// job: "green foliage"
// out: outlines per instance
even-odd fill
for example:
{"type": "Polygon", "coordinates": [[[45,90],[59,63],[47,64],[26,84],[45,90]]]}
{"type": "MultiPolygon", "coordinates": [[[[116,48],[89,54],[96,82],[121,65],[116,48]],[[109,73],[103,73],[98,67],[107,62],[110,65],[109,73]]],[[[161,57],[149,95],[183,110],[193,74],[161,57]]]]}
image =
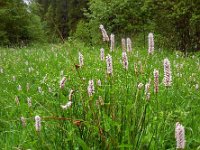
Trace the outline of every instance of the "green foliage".
{"type": "Polygon", "coordinates": [[[41,27],[40,20],[35,14],[31,13],[31,9],[22,1],[20,0],[16,0],[18,1],[9,1],[1,2],[0,9],[0,23],[1,21],[0,30],[0,37],[1,41],[0,43],[4,45],[7,44],[17,44],[28,43],[35,40],[44,39],[44,35],[41,27]]]}
{"type": "Polygon", "coordinates": [[[35,45],[32,47],[18,49],[0,48],[0,55],[1,64],[0,69],[0,111],[0,144],[2,149],[131,149],[135,150],[144,149],[176,149],[176,143],[174,135],[175,123],[180,122],[185,127],[186,149],[198,149],[200,144],[199,117],[200,91],[195,86],[200,84],[199,64],[200,60],[199,53],[185,57],[183,53],[179,52],[157,51],[152,55],[148,55],[146,50],[139,48],[134,48],[134,51],[127,53],[129,62],[129,67],[128,71],[124,70],[121,63],[121,54],[122,52],[118,46],[112,54],[105,46],[105,56],[109,53],[112,55],[113,63],[113,76],[106,75],[106,62],[100,60],[99,51],[100,46],[84,47],[82,43],[72,42],[65,45],[35,45]],[[163,76],[163,59],[168,57],[171,63],[172,75],[172,86],[167,88],[162,84],[163,76]],[[159,90],[158,94],[154,94],[153,69],[159,70],[159,90]],[[145,88],[138,89],[138,83],[150,83],[150,100],[146,101],[145,88]],[[68,101],[68,94],[72,88],[74,92],[72,99],[73,104],[70,108],[63,110],[60,105],[65,105],[68,101]],[[93,96],[89,97],[87,91],[88,81],[94,79],[95,92],[93,96]],[[42,119],[42,127],[40,132],[35,132],[35,123],[34,116],[39,115],[42,119]],[[82,53],[84,57],[84,66],[80,68],[74,65],[78,66],[78,52],[82,53]],[[67,79],[63,89],[59,89],[59,83],[64,75],[67,79]],[[23,128],[20,118],[22,116],[26,118],[27,124],[23,128]],[[101,95],[104,104],[100,106],[95,104],[101,95]],[[32,97],[32,106],[28,108],[27,97],[32,97]],[[15,97],[19,96],[19,105],[16,104],[15,97]],[[96,85],[99,78],[102,84],[101,86],[96,85]],[[22,90],[18,92],[17,88],[21,84],[22,90]],[[42,93],[38,92],[38,87],[42,87],[42,93]],[[27,90],[27,82],[31,89],[27,90]]]}
{"type": "Polygon", "coordinates": [[[86,10],[85,15],[87,19],[88,26],[90,26],[90,30],[93,30],[93,28],[97,28],[96,25],[103,24],[109,32],[107,33],[112,33],[116,34],[119,38],[123,37],[142,38],[138,40],[145,42],[145,40],[149,32],[153,32],[159,39],[157,44],[158,48],[167,47],[171,49],[181,50],[186,52],[191,50],[195,51],[200,50],[199,35],[200,31],[198,25],[199,25],[200,7],[199,1],[191,0],[193,1],[182,0],[184,1],[174,1],[166,0],[168,1],[158,0],[157,1],[151,0],[127,0],[123,1],[119,0],[90,0],[88,4],[89,8],[86,10]]]}

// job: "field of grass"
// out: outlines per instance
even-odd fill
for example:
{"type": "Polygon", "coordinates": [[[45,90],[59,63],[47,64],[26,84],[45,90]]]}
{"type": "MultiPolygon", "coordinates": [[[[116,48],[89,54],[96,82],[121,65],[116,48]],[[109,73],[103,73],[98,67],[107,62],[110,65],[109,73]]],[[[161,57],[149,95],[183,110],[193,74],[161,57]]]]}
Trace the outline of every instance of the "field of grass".
{"type": "Polygon", "coordinates": [[[155,51],[153,55],[148,55],[147,50],[139,48],[133,48],[132,52],[127,53],[129,65],[127,70],[123,69],[122,58],[122,52],[121,48],[116,48],[114,52],[110,52],[106,45],[102,45],[105,49],[105,55],[111,54],[113,62],[113,75],[106,74],[106,61],[100,61],[100,47],[88,47],[78,43],[70,43],[62,45],[37,45],[25,48],[0,48],[0,111],[0,148],[5,149],[83,149],[115,149],[146,150],[148,149],[161,150],[167,149],[172,150],[176,149],[175,130],[175,126],[176,122],[180,122],[185,128],[186,149],[190,150],[200,149],[200,86],[200,57],[200,53],[192,54],[186,57],[180,52],[155,51]],[[162,81],[164,76],[163,61],[167,57],[171,63],[172,79],[172,87],[165,87],[162,81]],[[154,69],[159,70],[159,92],[154,94],[154,69]],[[94,81],[94,94],[90,97],[87,92],[89,79],[94,81]],[[35,116],[41,116],[41,130],[36,132],[35,125],[35,116]],[[73,90],[71,107],[64,109],[60,106],[69,102],[69,96],[70,90],[73,90]],[[145,93],[145,84],[150,83],[150,98],[148,101],[145,93]],[[80,51],[84,58],[84,65],[79,67],[78,55],[80,51]],[[60,80],[66,76],[66,82],[63,89],[60,88],[60,80]],[[101,79],[101,87],[96,83],[101,79]],[[26,121],[22,124],[21,118],[22,116],[26,121]],[[140,83],[144,84],[141,88],[137,88],[140,83]]]}

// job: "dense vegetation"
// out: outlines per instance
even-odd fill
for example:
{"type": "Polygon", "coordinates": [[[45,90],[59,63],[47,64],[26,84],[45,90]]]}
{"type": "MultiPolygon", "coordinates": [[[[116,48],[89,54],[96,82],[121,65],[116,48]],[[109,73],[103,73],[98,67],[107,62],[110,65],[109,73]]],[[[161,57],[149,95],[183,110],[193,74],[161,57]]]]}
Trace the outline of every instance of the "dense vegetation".
{"type": "Polygon", "coordinates": [[[148,33],[151,32],[155,33],[157,41],[157,47],[162,48],[166,48],[185,51],[196,51],[200,49],[200,30],[199,26],[200,22],[200,2],[195,0],[190,1],[186,0],[176,1],[166,0],[168,1],[158,0],[156,1],[152,0],[127,0],[123,1],[119,0],[42,0],[33,0],[27,5],[22,0],[12,1],[6,1],[0,0],[0,18],[1,22],[0,29],[0,34],[1,44],[7,44],[18,43],[22,41],[26,41],[30,42],[37,39],[39,41],[45,38],[41,36],[46,36],[46,38],[49,42],[54,42],[59,40],[64,41],[69,36],[91,44],[99,44],[100,34],[93,34],[98,30],[99,24],[104,24],[110,33],[118,34],[118,39],[128,36],[138,41],[141,45],[145,46],[145,40],[148,33]]]}
{"type": "Polygon", "coordinates": [[[0,49],[1,67],[0,79],[1,95],[0,107],[1,111],[0,116],[0,142],[1,148],[8,149],[121,149],[176,149],[176,143],[174,135],[176,122],[183,124],[185,128],[186,149],[198,149],[200,145],[199,115],[200,99],[199,85],[200,77],[200,64],[199,54],[193,56],[185,57],[182,53],[174,52],[157,51],[152,55],[148,55],[146,50],[139,48],[134,48],[132,52],[127,53],[129,65],[127,70],[124,69],[122,63],[121,48],[115,48],[114,52],[109,52],[105,45],[105,55],[111,54],[113,62],[113,75],[107,74],[105,60],[101,61],[99,47],[87,47],[79,43],[72,43],[65,45],[58,45],[38,46],[20,49],[0,49]],[[172,79],[172,83],[170,87],[166,87],[163,83],[163,60],[167,57],[171,63],[172,79]],[[154,93],[154,69],[159,70],[159,89],[158,93],[154,93]],[[36,131],[34,117],[37,115],[41,117],[41,130],[36,131]],[[94,94],[88,96],[88,81],[94,80],[94,94]],[[79,58],[79,51],[83,56],[83,66],[80,67],[79,58]],[[146,94],[146,86],[148,83],[150,87],[148,91],[149,95],[146,94]],[[66,82],[59,83],[64,76],[66,78],[66,82]],[[69,97],[71,90],[75,92],[69,97]],[[66,109],[61,108],[67,103],[66,109]],[[101,79],[101,85],[97,81],[101,79]]]}
{"type": "Polygon", "coordinates": [[[200,50],[200,6],[199,1],[146,0],[39,0],[15,0],[0,0],[0,113],[0,148],[5,149],[127,149],[133,150],[173,149],[200,149],[200,130],[199,126],[200,120],[200,86],[200,53],[196,51],[200,50]]]}

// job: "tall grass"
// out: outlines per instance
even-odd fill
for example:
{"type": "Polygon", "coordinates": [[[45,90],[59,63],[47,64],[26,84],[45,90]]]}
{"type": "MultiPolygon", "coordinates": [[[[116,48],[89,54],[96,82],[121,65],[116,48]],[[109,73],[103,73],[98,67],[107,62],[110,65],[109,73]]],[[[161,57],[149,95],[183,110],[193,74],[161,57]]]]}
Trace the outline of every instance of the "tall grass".
{"type": "Polygon", "coordinates": [[[176,122],[180,122],[185,128],[186,149],[196,149],[200,148],[200,130],[199,126],[200,122],[200,89],[195,85],[200,84],[200,61],[199,54],[192,56],[184,57],[180,52],[154,51],[154,55],[148,55],[147,50],[136,48],[127,53],[129,66],[127,71],[123,68],[122,59],[122,52],[121,48],[116,48],[112,53],[107,46],[103,46],[105,50],[105,56],[111,54],[113,62],[113,75],[108,75],[106,71],[106,61],[100,60],[100,47],[88,47],[84,46],[80,43],[70,43],[63,45],[41,45],[20,49],[16,48],[11,49],[3,48],[0,49],[0,67],[3,71],[0,75],[0,87],[1,91],[0,98],[0,147],[4,149],[129,149],[133,150],[144,149],[176,149],[175,130],[175,126],[176,122]],[[172,83],[171,87],[165,87],[162,81],[164,76],[163,61],[167,57],[171,63],[172,79],[172,83]],[[159,70],[159,92],[154,94],[154,69],[159,70]],[[89,97],[87,89],[89,80],[93,80],[95,89],[93,94],[89,97]],[[35,116],[41,116],[41,130],[36,132],[35,125],[35,116]],[[69,102],[69,95],[71,90],[74,91],[71,99],[72,105],[65,110],[60,106],[69,102]],[[148,101],[145,92],[145,84],[150,83],[150,98],[148,101]],[[84,65],[79,67],[79,56],[80,52],[84,58],[84,65]],[[63,88],[60,88],[60,82],[63,77],[66,77],[66,82],[63,88]],[[28,106],[27,98],[31,98],[32,106],[28,106]],[[26,127],[21,121],[21,117],[24,117],[26,121],[26,127]],[[97,80],[101,80],[101,86],[97,85],[97,80]],[[16,103],[16,95],[19,99],[19,104],[16,103]],[[23,90],[18,90],[19,84],[23,90]],[[31,86],[27,89],[27,83],[31,86]],[[41,87],[40,92],[37,87],[41,87]]]}

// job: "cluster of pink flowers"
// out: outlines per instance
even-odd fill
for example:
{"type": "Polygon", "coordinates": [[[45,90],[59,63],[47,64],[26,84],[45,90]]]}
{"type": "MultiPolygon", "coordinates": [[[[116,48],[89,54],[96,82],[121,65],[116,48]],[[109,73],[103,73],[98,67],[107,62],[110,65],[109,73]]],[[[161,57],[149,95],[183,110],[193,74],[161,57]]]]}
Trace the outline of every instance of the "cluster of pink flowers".
{"type": "Polygon", "coordinates": [[[175,132],[175,136],[177,145],[176,148],[179,149],[184,149],[185,147],[185,130],[183,126],[178,122],[176,123],[175,132]]]}
{"type": "Polygon", "coordinates": [[[81,68],[84,64],[84,59],[83,55],[79,52],[79,64],[81,68]]]}
{"type": "Polygon", "coordinates": [[[128,59],[127,54],[124,50],[124,52],[122,52],[122,58],[123,68],[126,70],[128,70],[128,59]]]}
{"type": "Polygon", "coordinates": [[[166,87],[167,87],[171,86],[172,82],[172,78],[171,71],[170,62],[166,57],[164,60],[164,65],[163,63],[164,67],[164,78],[163,82],[166,87]]]}
{"type": "Polygon", "coordinates": [[[158,93],[159,89],[159,71],[155,69],[154,70],[154,93],[158,93]]]}
{"type": "Polygon", "coordinates": [[[41,129],[41,120],[40,116],[35,116],[35,128],[38,133],[41,129]]]}
{"type": "Polygon", "coordinates": [[[101,48],[100,51],[100,58],[102,62],[105,58],[104,49],[104,48],[101,48]]]}
{"type": "Polygon", "coordinates": [[[112,75],[113,73],[113,69],[112,60],[112,56],[108,54],[106,57],[107,70],[107,74],[112,75]]]}
{"type": "Polygon", "coordinates": [[[89,97],[93,95],[95,92],[94,85],[94,81],[93,80],[89,80],[88,89],[87,87],[89,97]]]}

